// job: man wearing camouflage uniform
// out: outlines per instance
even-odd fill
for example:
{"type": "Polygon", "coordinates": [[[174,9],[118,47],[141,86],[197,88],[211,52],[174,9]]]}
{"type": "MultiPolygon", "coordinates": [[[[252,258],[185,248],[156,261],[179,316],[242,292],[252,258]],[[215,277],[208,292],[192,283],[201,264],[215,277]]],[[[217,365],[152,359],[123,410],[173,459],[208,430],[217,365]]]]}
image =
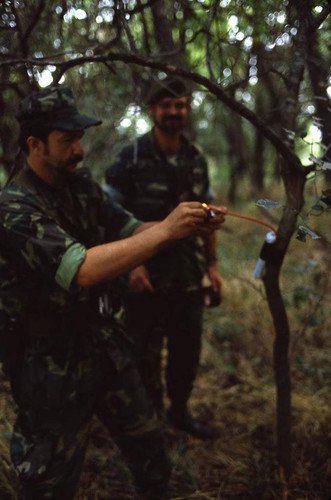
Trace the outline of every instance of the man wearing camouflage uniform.
{"type": "Polygon", "coordinates": [[[102,122],[78,113],[70,88],[54,87],[30,95],[22,101],[17,117],[21,127],[21,144],[26,156],[26,164],[10,181],[0,194],[0,324],[7,349],[4,362],[18,409],[18,415],[11,444],[12,462],[22,485],[24,498],[30,500],[72,500],[84,458],[91,415],[95,412],[109,430],[125,456],[138,488],[151,493],[153,498],[165,488],[170,472],[169,461],[165,452],[162,433],[139,376],[131,359],[129,344],[120,321],[116,316],[118,309],[115,287],[107,288],[104,284],[142,263],[171,243],[191,234],[209,232],[219,227],[224,218],[208,222],[205,209],[198,203],[181,204],[161,223],[143,224],[119,206],[109,200],[85,169],[74,169],[84,156],[81,139],[85,129],[102,122]]]}
{"type": "MultiPolygon", "coordinates": [[[[217,269],[215,239],[213,234],[203,239],[192,236],[167,249],[130,273],[127,303],[127,324],[130,335],[136,340],[138,365],[147,390],[159,414],[163,411],[163,395],[161,379],[161,354],[164,338],[166,338],[168,353],[166,374],[167,390],[171,405],[168,411],[168,419],[172,425],[199,438],[206,439],[213,437],[211,429],[192,417],[187,408],[187,404],[192,388],[199,361],[204,301],[203,277],[208,275],[214,291],[220,293],[221,279],[217,269]]],[[[188,141],[182,133],[190,111],[190,90],[185,82],[178,78],[167,77],[164,81],[155,82],[146,100],[155,125],[150,132],[139,138],[136,144],[125,148],[116,161],[107,171],[107,179],[115,199],[142,221],[163,220],[179,202],[188,201],[209,202],[210,192],[206,160],[197,147],[188,141]]]]}

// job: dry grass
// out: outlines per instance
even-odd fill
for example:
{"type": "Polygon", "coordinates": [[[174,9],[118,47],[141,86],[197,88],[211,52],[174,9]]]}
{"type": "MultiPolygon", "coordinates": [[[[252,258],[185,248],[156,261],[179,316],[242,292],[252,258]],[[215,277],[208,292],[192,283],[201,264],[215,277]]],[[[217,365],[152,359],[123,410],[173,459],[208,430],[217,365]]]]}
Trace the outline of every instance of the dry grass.
{"type": "MultiPolygon", "coordinates": [[[[207,311],[201,363],[190,405],[194,414],[211,425],[219,435],[215,441],[206,443],[166,428],[167,445],[174,464],[170,487],[173,499],[216,500],[327,500],[331,491],[328,440],[330,435],[329,378],[330,354],[327,335],[330,330],[330,288],[327,282],[330,262],[327,251],[318,241],[308,240],[306,244],[293,240],[282,272],[281,285],[289,316],[291,328],[291,350],[293,445],[292,455],[293,475],[291,484],[287,489],[279,477],[275,450],[276,446],[275,416],[276,400],[272,363],[272,352],[274,333],[262,285],[251,277],[264,235],[264,229],[234,218],[228,225],[229,229],[221,233],[219,253],[221,270],[224,276],[224,299],[221,307],[207,311]]],[[[101,424],[95,420],[78,493],[77,500],[123,500],[136,499],[129,474],[117,450],[101,424]]],[[[0,499],[15,499],[15,480],[10,471],[8,455],[8,437],[13,419],[13,408],[6,383],[2,382],[0,388],[1,431],[0,438],[0,499]]]]}

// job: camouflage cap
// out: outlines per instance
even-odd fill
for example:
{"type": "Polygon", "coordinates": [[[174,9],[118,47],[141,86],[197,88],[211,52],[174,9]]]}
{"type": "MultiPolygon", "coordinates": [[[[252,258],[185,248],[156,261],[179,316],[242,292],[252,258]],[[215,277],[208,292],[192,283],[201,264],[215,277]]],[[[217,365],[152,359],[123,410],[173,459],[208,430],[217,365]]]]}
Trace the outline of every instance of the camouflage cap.
{"type": "Polygon", "coordinates": [[[188,83],[181,78],[169,76],[162,80],[156,80],[152,83],[148,92],[145,100],[147,105],[154,105],[162,99],[166,97],[180,97],[191,96],[192,90],[188,83]]]}
{"type": "Polygon", "coordinates": [[[69,87],[50,87],[42,91],[35,92],[24,98],[19,107],[16,117],[19,122],[22,129],[43,126],[61,130],[72,131],[82,130],[92,126],[100,125],[102,121],[79,113],[76,107],[72,91],[69,87]]]}

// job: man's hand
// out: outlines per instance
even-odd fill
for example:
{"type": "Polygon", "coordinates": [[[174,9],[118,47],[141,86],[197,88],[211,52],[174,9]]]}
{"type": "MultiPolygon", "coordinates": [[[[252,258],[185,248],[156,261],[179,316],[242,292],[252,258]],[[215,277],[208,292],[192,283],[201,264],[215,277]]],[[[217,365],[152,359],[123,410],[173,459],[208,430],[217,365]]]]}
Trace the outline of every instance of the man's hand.
{"type": "Polygon", "coordinates": [[[220,292],[222,291],[222,287],[223,285],[221,276],[218,270],[217,263],[213,262],[209,264],[208,269],[208,273],[211,283],[212,289],[216,292],[220,292]]]}
{"type": "Polygon", "coordinates": [[[226,220],[223,214],[217,214],[214,218],[209,218],[207,209],[200,202],[182,202],[160,223],[167,232],[169,240],[177,240],[195,234],[199,236],[205,236],[220,228],[221,224],[226,220]]]}
{"type": "Polygon", "coordinates": [[[150,280],[148,271],[144,265],[141,265],[132,270],[129,275],[129,281],[130,291],[135,292],[141,292],[146,291],[153,292],[154,290],[150,280]]]}

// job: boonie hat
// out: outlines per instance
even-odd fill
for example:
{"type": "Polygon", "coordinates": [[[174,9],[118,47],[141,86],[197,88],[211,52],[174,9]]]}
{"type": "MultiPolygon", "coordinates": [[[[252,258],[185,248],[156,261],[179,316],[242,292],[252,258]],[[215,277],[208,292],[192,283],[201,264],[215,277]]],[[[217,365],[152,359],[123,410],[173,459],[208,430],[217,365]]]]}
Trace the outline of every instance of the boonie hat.
{"type": "Polygon", "coordinates": [[[170,76],[162,80],[154,80],[148,92],[145,100],[147,105],[151,105],[155,104],[165,97],[184,97],[192,95],[192,90],[186,81],[178,77],[174,77],[170,76]]]}
{"type": "Polygon", "coordinates": [[[76,107],[72,91],[69,87],[50,87],[42,91],[35,92],[24,98],[19,107],[16,117],[20,124],[22,129],[41,126],[45,126],[60,130],[71,131],[81,130],[93,126],[100,125],[102,121],[79,113],[76,107]]]}

